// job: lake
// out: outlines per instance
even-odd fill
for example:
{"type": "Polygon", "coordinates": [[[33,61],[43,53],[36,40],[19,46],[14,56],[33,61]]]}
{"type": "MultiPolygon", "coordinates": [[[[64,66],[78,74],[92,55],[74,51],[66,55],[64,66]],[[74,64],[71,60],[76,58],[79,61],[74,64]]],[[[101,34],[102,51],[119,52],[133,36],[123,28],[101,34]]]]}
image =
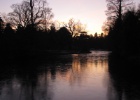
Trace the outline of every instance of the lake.
{"type": "Polygon", "coordinates": [[[140,100],[140,86],[138,80],[138,74],[132,74],[130,70],[125,73],[124,69],[120,70],[119,68],[114,66],[130,66],[122,64],[122,62],[110,60],[109,53],[108,51],[91,51],[91,53],[86,54],[76,54],[60,55],[44,58],[42,60],[29,61],[17,63],[10,63],[2,64],[0,70],[0,100],[140,100]]]}

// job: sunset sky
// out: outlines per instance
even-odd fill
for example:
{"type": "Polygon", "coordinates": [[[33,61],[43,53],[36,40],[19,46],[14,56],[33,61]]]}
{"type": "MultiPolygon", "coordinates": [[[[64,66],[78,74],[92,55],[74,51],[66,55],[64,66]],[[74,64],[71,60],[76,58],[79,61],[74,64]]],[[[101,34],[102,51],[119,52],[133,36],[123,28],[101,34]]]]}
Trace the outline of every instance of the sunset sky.
{"type": "MultiPolygon", "coordinates": [[[[69,22],[67,21],[71,18],[74,18],[75,20],[79,20],[84,24],[86,24],[87,28],[89,34],[94,34],[96,32],[101,33],[102,31],[101,27],[102,29],[103,21],[104,23],[106,19],[105,10],[107,9],[106,6],[106,0],[47,0],[48,3],[50,8],[52,8],[52,12],[54,13],[54,17],[53,20],[56,21],[56,20],[62,22],[69,22]]],[[[10,6],[13,4],[18,3],[22,3],[20,2],[24,0],[0,0],[0,12],[3,13],[7,13],[13,10],[11,8],[10,6]]],[[[136,4],[140,3],[140,0],[133,0],[136,4]]]]}

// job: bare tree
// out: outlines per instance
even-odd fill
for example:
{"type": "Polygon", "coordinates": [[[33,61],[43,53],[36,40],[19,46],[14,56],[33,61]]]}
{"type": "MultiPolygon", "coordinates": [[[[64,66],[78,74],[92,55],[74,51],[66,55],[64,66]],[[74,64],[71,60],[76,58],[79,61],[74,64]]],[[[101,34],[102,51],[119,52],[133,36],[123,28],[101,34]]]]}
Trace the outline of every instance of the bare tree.
{"type": "Polygon", "coordinates": [[[109,25],[111,24],[107,21],[103,23],[102,30],[106,36],[107,35],[108,35],[109,30],[111,25],[109,25]]]}
{"type": "MultiPolygon", "coordinates": [[[[34,10],[34,0],[30,0],[30,6],[31,10],[30,8],[31,14],[31,24],[34,25],[35,23],[34,22],[34,18],[33,17],[34,13],[33,8],[34,10]]],[[[39,7],[39,9],[40,9],[40,8],[39,7]]]]}
{"type": "Polygon", "coordinates": [[[108,20],[112,20],[117,18],[120,19],[122,18],[122,15],[125,10],[133,4],[132,0],[106,0],[107,2],[107,9],[106,13],[108,17],[108,20]]]}
{"type": "Polygon", "coordinates": [[[118,30],[121,26],[122,18],[122,16],[125,12],[126,11],[131,8],[133,4],[132,0],[106,0],[107,2],[107,11],[106,9],[107,20],[102,27],[102,31],[103,30],[105,34],[109,34],[108,33],[113,27],[117,25],[118,30]]]}
{"type": "Polygon", "coordinates": [[[75,21],[72,17],[66,25],[64,22],[64,26],[67,27],[70,32],[73,38],[74,37],[81,35],[80,34],[86,31],[86,26],[81,23],[80,21],[75,21]]]}
{"type": "Polygon", "coordinates": [[[19,24],[23,26],[24,27],[26,27],[28,25],[33,25],[45,27],[47,26],[44,24],[49,24],[46,22],[49,22],[53,16],[52,9],[47,6],[47,4],[46,0],[26,0],[24,1],[20,4],[13,4],[12,6],[13,12],[9,13],[9,17],[12,22],[13,23],[17,25],[19,24]]]}
{"type": "Polygon", "coordinates": [[[0,40],[1,38],[1,34],[3,33],[4,27],[4,22],[0,16],[0,40]]]}

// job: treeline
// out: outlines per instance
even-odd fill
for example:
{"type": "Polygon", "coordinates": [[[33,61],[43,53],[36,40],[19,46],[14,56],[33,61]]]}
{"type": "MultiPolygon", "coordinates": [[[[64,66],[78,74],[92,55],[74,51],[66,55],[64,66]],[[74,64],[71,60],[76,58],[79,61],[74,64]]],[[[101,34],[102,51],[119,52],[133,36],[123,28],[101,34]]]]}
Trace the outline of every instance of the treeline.
{"type": "Polygon", "coordinates": [[[107,5],[108,11],[107,9],[106,13],[108,17],[108,22],[106,26],[109,26],[105,29],[108,30],[109,47],[112,52],[117,55],[125,57],[140,56],[140,5],[137,7],[135,7],[133,2],[131,1],[133,0],[107,0],[107,5]]]}
{"type": "Polygon", "coordinates": [[[110,45],[110,49],[114,52],[122,56],[126,56],[124,57],[131,56],[140,56],[140,7],[138,10],[132,9],[128,10],[127,12],[122,15],[122,19],[117,18],[114,22],[114,23],[111,28],[110,27],[108,38],[109,36],[110,43],[109,41],[110,45]]]}
{"type": "Polygon", "coordinates": [[[89,52],[90,49],[107,49],[107,39],[105,35],[102,33],[99,37],[97,33],[93,36],[94,35],[88,35],[87,31],[85,29],[84,25],[79,21],[76,22],[74,19],[70,19],[68,23],[64,23],[58,27],[57,25],[56,27],[55,23],[51,20],[53,17],[52,9],[48,7],[47,2],[46,0],[28,0],[24,1],[21,1],[23,2],[16,4],[14,4],[10,7],[14,10],[3,17],[3,15],[1,15],[0,20],[0,48],[1,54],[6,55],[17,55],[32,54],[32,53],[36,54],[45,53],[49,53],[57,51],[58,52],[63,50],[68,51],[71,53],[89,52]]]}
{"type": "Polygon", "coordinates": [[[70,31],[65,27],[61,27],[60,29],[56,30],[55,26],[51,26],[50,29],[46,30],[40,30],[35,27],[31,26],[33,25],[29,25],[26,27],[18,26],[17,29],[13,29],[11,25],[12,24],[7,23],[5,28],[2,18],[0,21],[0,43],[1,53],[6,52],[7,54],[11,52],[12,53],[18,53],[23,54],[27,52],[31,52],[31,53],[35,52],[35,53],[48,50],[67,50],[75,52],[86,52],[90,50],[91,49],[106,49],[106,45],[107,41],[106,37],[102,34],[101,36],[97,36],[97,32],[95,36],[89,35],[85,32],[81,33],[78,35],[74,37],[72,37],[72,35],[70,31]]]}

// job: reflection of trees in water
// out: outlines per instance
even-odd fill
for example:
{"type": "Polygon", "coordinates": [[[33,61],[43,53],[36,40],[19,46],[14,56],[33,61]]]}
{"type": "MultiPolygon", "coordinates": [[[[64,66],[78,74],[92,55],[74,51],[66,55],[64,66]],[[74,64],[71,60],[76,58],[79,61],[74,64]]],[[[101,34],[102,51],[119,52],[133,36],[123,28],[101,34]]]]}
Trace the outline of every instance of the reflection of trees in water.
{"type": "Polygon", "coordinates": [[[24,68],[19,66],[15,68],[16,67],[10,66],[6,66],[6,68],[1,68],[2,70],[0,72],[0,100],[51,100],[52,98],[53,93],[52,92],[52,87],[48,84],[50,84],[47,78],[48,77],[44,77],[44,79],[39,78],[39,74],[42,73],[42,70],[38,70],[36,66],[34,64],[34,68],[29,67],[31,66],[26,67],[26,65],[24,68]],[[21,68],[18,68],[19,67],[21,68]]]}
{"type": "MultiPolygon", "coordinates": [[[[41,100],[50,100],[52,99],[54,94],[53,94],[55,86],[59,85],[63,85],[63,82],[68,82],[71,86],[78,85],[82,85],[86,83],[84,82],[88,82],[89,77],[94,77],[94,75],[107,75],[107,71],[109,71],[110,77],[110,83],[106,83],[109,85],[108,90],[108,95],[107,93],[108,100],[140,100],[140,91],[139,72],[138,67],[140,66],[139,61],[125,61],[121,59],[116,59],[110,58],[109,61],[109,70],[108,67],[108,60],[106,56],[101,56],[97,55],[97,56],[90,54],[76,54],[78,55],[73,55],[58,57],[53,60],[52,59],[46,63],[42,65],[42,63],[40,64],[24,64],[24,66],[16,65],[17,66],[12,65],[8,65],[3,67],[4,68],[0,67],[0,100],[41,100]],[[59,81],[58,84],[55,84],[55,81],[59,81]]],[[[106,77],[103,81],[105,85],[104,81],[108,82],[108,81],[106,77]]],[[[102,81],[98,80],[96,80],[100,82],[102,81]]],[[[105,77],[107,76],[103,76],[103,78],[105,77]]]]}
{"type": "Polygon", "coordinates": [[[95,77],[91,75],[93,75],[102,74],[107,71],[107,56],[101,57],[103,56],[95,56],[91,54],[77,54],[73,55],[72,69],[71,67],[71,69],[72,71],[70,79],[70,84],[73,85],[76,83],[80,84],[78,85],[85,83],[86,81],[87,79],[88,81],[88,77],[95,77]]]}
{"type": "Polygon", "coordinates": [[[109,63],[109,71],[111,79],[111,81],[112,87],[110,84],[109,88],[108,97],[110,97],[109,100],[140,100],[140,87],[139,83],[140,85],[139,78],[139,69],[138,67],[140,66],[139,62],[130,60],[131,61],[127,61],[122,59],[116,59],[110,58],[109,63]]]}
{"type": "Polygon", "coordinates": [[[15,100],[51,100],[53,97],[54,89],[57,89],[57,87],[61,87],[60,85],[64,86],[63,85],[64,82],[69,84],[72,86],[77,85],[79,86],[85,84],[85,82],[89,81],[89,85],[91,81],[90,82],[91,77],[97,77],[93,75],[106,75],[108,69],[107,60],[107,56],[98,56],[100,55],[95,56],[91,54],[78,54],[76,55],[69,55],[57,56],[54,58],[47,58],[46,63],[44,59],[44,61],[39,63],[38,61],[31,61],[34,63],[26,63],[22,64],[22,66],[19,64],[15,66],[12,63],[11,66],[7,67],[8,65],[0,71],[0,100],[10,99],[15,100]]]}

